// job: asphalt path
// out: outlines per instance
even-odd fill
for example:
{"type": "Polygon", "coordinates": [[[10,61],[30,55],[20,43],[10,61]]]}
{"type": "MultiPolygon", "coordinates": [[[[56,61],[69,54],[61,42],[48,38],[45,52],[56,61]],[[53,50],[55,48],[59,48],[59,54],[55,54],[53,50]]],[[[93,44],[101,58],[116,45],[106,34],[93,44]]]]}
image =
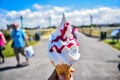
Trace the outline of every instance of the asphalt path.
{"type": "MultiPolygon", "coordinates": [[[[74,63],[72,67],[75,69],[74,76],[74,80],[120,80],[120,73],[117,67],[120,61],[119,55],[120,57],[120,52],[105,44],[100,41],[99,40],[98,38],[94,38],[88,37],[80,33],[78,35],[78,41],[80,45],[79,51],[81,55],[80,59],[75,63],[74,63]]],[[[6,61],[4,64],[0,64],[0,80],[47,80],[48,78],[51,74],[54,69],[54,68],[50,62],[48,58],[47,51],[48,39],[42,39],[39,44],[34,46],[35,56],[31,58],[30,59],[30,65],[28,66],[17,68],[16,65],[16,61],[15,57],[7,58],[6,57],[6,61]]],[[[21,62],[24,62],[25,60],[23,56],[20,56],[21,62]]]]}

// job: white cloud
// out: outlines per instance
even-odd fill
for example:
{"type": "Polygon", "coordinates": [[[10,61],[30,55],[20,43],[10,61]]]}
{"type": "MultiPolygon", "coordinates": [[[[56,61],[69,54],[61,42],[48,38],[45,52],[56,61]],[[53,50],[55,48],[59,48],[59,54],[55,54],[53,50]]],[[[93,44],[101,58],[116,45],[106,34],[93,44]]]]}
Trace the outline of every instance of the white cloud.
{"type": "Polygon", "coordinates": [[[12,11],[10,12],[9,12],[5,15],[12,18],[15,18],[17,16],[17,12],[16,11],[12,11]]]}
{"type": "Polygon", "coordinates": [[[30,9],[26,9],[22,11],[20,11],[19,10],[18,15],[26,15],[32,12],[31,11],[30,9]]]}
{"type": "Polygon", "coordinates": [[[39,10],[43,9],[43,7],[36,3],[32,6],[36,9],[39,10]]]}
{"type": "Polygon", "coordinates": [[[55,6],[54,9],[55,10],[61,12],[63,12],[70,9],[69,7],[59,7],[55,6]]]}
{"type": "Polygon", "coordinates": [[[86,24],[90,24],[90,15],[94,16],[93,17],[93,23],[96,24],[100,24],[115,23],[120,22],[120,9],[118,8],[102,7],[91,9],[87,9],[75,10],[77,9],[73,10],[73,8],[70,12],[70,7],[63,7],[47,5],[46,6],[42,6],[38,4],[34,4],[33,7],[37,10],[32,11],[31,9],[27,9],[19,11],[10,11],[0,10],[1,14],[0,15],[0,26],[2,27],[6,27],[6,24],[9,24],[15,21],[19,23],[20,23],[20,15],[24,16],[23,17],[23,20],[24,26],[31,27],[35,27],[40,25],[41,27],[45,27],[49,26],[48,18],[50,17],[51,19],[51,25],[55,25],[55,26],[59,25],[60,22],[62,17],[62,12],[65,12],[65,14],[67,18],[67,19],[71,24],[78,25],[82,25],[83,23],[86,24]]]}

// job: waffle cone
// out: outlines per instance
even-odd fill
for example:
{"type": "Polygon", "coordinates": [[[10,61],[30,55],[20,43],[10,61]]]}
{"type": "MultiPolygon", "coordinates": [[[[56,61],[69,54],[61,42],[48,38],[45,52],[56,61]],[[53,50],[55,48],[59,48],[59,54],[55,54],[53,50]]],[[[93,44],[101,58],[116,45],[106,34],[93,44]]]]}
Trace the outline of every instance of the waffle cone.
{"type": "Polygon", "coordinates": [[[63,75],[65,75],[66,79],[66,80],[70,80],[71,76],[71,73],[75,71],[71,68],[69,68],[71,67],[66,64],[60,64],[62,65],[57,65],[56,67],[56,71],[58,75],[58,76],[63,75]]]}

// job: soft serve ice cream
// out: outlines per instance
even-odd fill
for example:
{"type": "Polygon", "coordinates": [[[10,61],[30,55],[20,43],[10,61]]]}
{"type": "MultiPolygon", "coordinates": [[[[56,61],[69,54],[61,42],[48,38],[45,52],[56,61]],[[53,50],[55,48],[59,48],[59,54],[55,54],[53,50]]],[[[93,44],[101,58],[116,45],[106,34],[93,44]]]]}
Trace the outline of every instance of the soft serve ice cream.
{"type": "Polygon", "coordinates": [[[51,35],[50,40],[49,38],[48,51],[48,55],[50,59],[54,64],[55,66],[63,64],[68,64],[66,65],[71,66],[75,61],[79,59],[80,55],[78,52],[79,46],[79,45],[76,40],[76,39],[73,38],[73,33],[72,35],[71,31],[72,33],[70,24],[66,19],[64,13],[63,16],[62,20],[60,24],[57,28],[51,35]]]}

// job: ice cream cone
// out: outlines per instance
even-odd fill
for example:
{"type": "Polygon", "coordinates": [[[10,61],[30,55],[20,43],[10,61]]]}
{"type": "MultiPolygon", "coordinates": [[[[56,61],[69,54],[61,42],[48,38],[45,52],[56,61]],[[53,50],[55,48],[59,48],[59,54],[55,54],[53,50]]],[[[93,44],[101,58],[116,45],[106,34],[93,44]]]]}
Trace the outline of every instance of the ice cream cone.
{"type": "Polygon", "coordinates": [[[61,22],[60,24],[55,31],[51,34],[48,45],[48,55],[50,59],[50,60],[55,67],[55,71],[56,70],[58,77],[59,75],[59,80],[71,80],[72,74],[74,71],[71,67],[72,64],[79,59],[80,55],[78,51],[79,49],[79,45],[77,41],[73,38],[73,35],[71,30],[71,26],[69,22],[67,21],[65,16],[63,12],[63,17],[61,22]]]}
{"type": "Polygon", "coordinates": [[[70,80],[70,79],[72,75],[71,75],[74,71],[71,67],[66,64],[60,64],[62,65],[57,65],[56,67],[56,71],[59,77],[62,75],[64,75],[66,79],[66,80],[70,80]]]}

